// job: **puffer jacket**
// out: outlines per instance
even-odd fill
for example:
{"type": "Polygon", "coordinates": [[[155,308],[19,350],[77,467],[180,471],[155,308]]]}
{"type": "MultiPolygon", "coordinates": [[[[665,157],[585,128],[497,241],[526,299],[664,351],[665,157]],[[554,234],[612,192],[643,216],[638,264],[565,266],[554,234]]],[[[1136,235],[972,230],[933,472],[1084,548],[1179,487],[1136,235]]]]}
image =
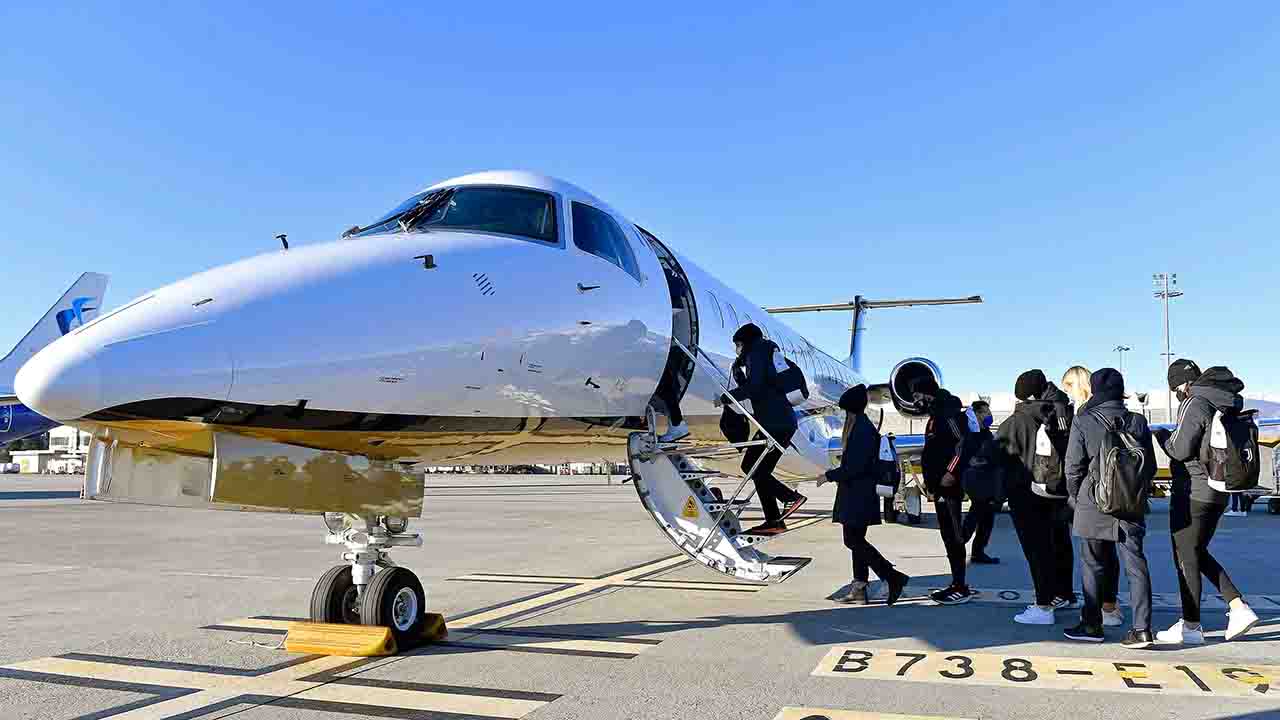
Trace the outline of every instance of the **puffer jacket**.
{"type": "Polygon", "coordinates": [[[1126,427],[1150,459],[1145,480],[1149,484],[1155,475],[1156,465],[1153,441],[1146,419],[1140,414],[1127,411],[1123,399],[1112,399],[1099,402],[1090,401],[1074,419],[1068,445],[1065,470],[1069,495],[1075,507],[1073,529],[1078,536],[1089,539],[1117,541],[1122,527],[1130,534],[1136,534],[1134,527],[1145,528],[1145,518],[1121,519],[1102,513],[1093,499],[1093,488],[1097,481],[1101,447],[1107,430],[1093,414],[1093,410],[1111,422],[1116,418],[1127,415],[1126,427]]]}
{"type": "Polygon", "coordinates": [[[1169,455],[1174,497],[1178,499],[1189,498],[1198,502],[1225,506],[1230,495],[1217,491],[1208,485],[1208,475],[1201,458],[1204,439],[1210,428],[1215,411],[1226,413],[1239,413],[1245,405],[1241,392],[1245,385],[1227,367],[1209,367],[1188,389],[1188,397],[1179,404],[1177,430],[1163,442],[1164,451],[1169,455]]]}

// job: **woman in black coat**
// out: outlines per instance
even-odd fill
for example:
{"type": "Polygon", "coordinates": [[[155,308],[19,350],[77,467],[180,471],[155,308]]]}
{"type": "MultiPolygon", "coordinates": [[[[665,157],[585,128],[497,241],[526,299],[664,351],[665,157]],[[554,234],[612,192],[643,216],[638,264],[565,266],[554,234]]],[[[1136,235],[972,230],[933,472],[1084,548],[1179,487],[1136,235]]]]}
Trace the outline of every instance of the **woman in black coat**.
{"type": "Polygon", "coordinates": [[[892,605],[899,597],[910,579],[907,575],[896,570],[866,538],[868,526],[880,524],[879,499],[876,489],[880,470],[879,460],[880,434],[864,413],[868,402],[867,387],[858,385],[845,392],[838,405],[847,412],[845,427],[845,443],[840,466],[828,471],[819,481],[819,485],[828,482],[838,483],[832,521],[843,524],[844,544],[851,550],[854,576],[848,592],[840,601],[862,604],[867,603],[867,589],[870,569],[888,585],[887,605],[892,605]]]}

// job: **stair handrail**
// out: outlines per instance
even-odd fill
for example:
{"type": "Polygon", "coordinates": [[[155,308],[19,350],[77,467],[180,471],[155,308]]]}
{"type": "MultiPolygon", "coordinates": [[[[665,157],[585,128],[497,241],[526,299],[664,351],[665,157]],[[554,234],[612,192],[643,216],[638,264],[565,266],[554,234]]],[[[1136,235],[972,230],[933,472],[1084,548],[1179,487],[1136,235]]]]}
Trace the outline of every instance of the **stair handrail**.
{"type": "MultiPolygon", "coordinates": [[[[777,442],[772,436],[746,408],[733,396],[727,383],[720,374],[720,369],[712,357],[699,347],[694,354],[677,339],[673,337],[671,342],[695,363],[695,367],[704,367],[703,363],[698,356],[706,360],[705,364],[714,367],[717,373],[713,376],[723,391],[722,395],[728,398],[735,410],[744,416],[748,421],[765,439],[770,449],[777,448],[781,453],[786,453],[786,447],[777,442]]],[[[725,514],[730,511],[742,490],[752,478],[770,450],[765,450],[758,458],[736,488],[732,496],[724,501],[726,505],[715,515],[714,528],[719,531],[725,514]]],[[[695,550],[695,554],[701,552],[711,540],[714,534],[710,533],[702,539],[695,550]]]]}

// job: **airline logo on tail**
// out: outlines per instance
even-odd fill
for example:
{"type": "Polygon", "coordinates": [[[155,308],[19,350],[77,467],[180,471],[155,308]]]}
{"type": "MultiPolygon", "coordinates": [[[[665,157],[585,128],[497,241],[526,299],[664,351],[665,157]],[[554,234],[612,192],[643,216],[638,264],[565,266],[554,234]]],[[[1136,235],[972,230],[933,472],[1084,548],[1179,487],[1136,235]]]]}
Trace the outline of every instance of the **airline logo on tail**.
{"type": "Polygon", "coordinates": [[[68,334],[71,330],[84,324],[84,313],[98,309],[94,307],[85,307],[95,299],[91,297],[79,297],[72,300],[72,308],[59,311],[56,315],[56,320],[62,335],[68,334]]]}

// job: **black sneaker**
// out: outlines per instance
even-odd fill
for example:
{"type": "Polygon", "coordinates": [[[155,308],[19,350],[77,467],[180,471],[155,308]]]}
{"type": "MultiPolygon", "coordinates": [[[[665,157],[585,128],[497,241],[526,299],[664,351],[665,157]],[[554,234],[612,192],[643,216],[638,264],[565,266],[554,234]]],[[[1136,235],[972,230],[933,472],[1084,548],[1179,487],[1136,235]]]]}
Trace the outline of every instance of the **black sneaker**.
{"type": "Polygon", "coordinates": [[[1101,628],[1090,626],[1082,622],[1076,626],[1063,631],[1063,633],[1066,638],[1079,641],[1099,643],[1104,642],[1105,636],[1101,628]]]}
{"type": "Polygon", "coordinates": [[[952,586],[947,588],[932,591],[929,594],[930,599],[935,603],[939,605],[955,605],[967,603],[976,595],[971,589],[966,586],[952,586]]]}
{"type": "Polygon", "coordinates": [[[784,523],[780,522],[776,524],[765,523],[752,528],[745,531],[745,534],[752,535],[776,535],[787,531],[787,529],[784,523]]]}
{"type": "Polygon", "coordinates": [[[1150,630],[1139,630],[1131,629],[1125,636],[1122,642],[1123,646],[1130,649],[1145,649],[1154,644],[1154,638],[1150,630]]]}
{"type": "Polygon", "coordinates": [[[888,591],[886,602],[886,606],[892,606],[901,596],[906,586],[910,582],[910,577],[904,573],[898,572],[893,576],[886,580],[888,591]]]}
{"type": "Polygon", "coordinates": [[[970,562],[973,564],[986,564],[990,565],[999,564],[1000,560],[997,558],[989,556],[984,553],[976,553],[972,555],[970,562]]]}
{"type": "Polygon", "coordinates": [[[807,500],[807,496],[799,495],[797,499],[790,502],[785,502],[783,505],[782,511],[780,519],[784,520],[802,507],[807,500]]]}

